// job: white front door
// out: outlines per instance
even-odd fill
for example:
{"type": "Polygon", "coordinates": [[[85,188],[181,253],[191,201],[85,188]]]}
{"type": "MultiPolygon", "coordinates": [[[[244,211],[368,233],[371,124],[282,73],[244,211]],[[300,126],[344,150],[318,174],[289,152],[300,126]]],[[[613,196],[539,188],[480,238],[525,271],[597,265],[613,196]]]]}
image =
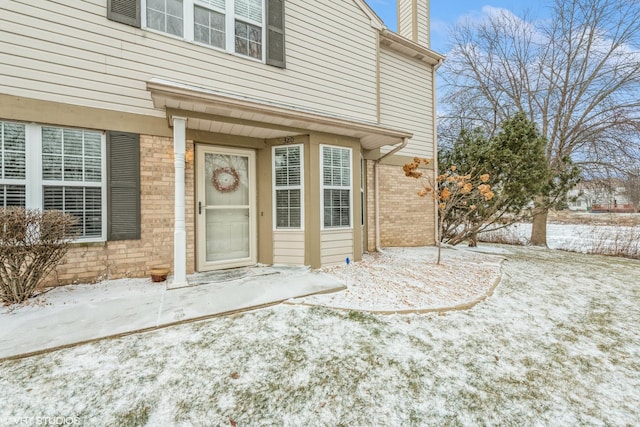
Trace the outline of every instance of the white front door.
{"type": "Polygon", "coordinates": [[[255,170],[255,151],[247,150],[197,145],[197,192],[196,196],[197,236],[197,247],[198,271],[202,271],[251,265],[256,263],[256,259],[255,170]]]}

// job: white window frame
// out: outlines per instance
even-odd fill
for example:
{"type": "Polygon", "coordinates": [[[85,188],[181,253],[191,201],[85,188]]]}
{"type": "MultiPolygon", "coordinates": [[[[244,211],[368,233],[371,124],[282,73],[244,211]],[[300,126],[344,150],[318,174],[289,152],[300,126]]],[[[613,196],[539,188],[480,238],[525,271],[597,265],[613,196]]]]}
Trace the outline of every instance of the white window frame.
{"type": "MultiPolygon", "coordinates": [[[[26,178],[27,170],[30,164],[30,159],[28,147],[26,143],[27,135],[26,136],[27,130],[25,126],[25,178],[4,178],[2,173],[0,173],[0,186],[25,186],[25,206],[27,202],[27,185],[26,178]]],[[[11,124],[25,125],[26,124],[17,122],[2,120],[0,120],[0,123],[11,124]]],[[[5,159],[4,146],[0,146],[0,151],[2,149],[3,163],[5,159]]],[[[4,168],[3,164],[0,162],[0,168],[4,168]]],[[[0,130],[0,138],[2,137],[1,128],[0,130]]],[[[4,207],[3,203],[0,207],[4,207]]]]}
{"type": "Polygon", "coordinates": [[[278,145],[272,147],[272,185],[273,225],[273,230],[278,232],[297,231],[303,231],[305,222],[305,211],[304,207],[305,203],[304,192],[304,144],[290,144],[288,145],[278,145]],[[279,148],[285,148],[288,147],[298,147],[300,151],[300,184],[295,186],[276,186],[276,162],[275,151],[279,148]],[[300,192],[300,219],[301,217],[300,227],[296,228],[290,227],[278,227],[277,222],[277,190],[294,190],[299,188],[300,192]]]}
{"type": "Polygon", "coordinates": [[[213,6],[203,1],[197,0],[193,1],[192,11],[189,23],[185,22],[185,29],[183,29],[184,34],[188,34],[184,31],[190,27],[191,31],[192,39],[196,44],[219,50],[226,50],[226,46],[229,46],[229,21],[227,18],[229,11],[229,1],[225,0],[225,8],[221,9],[213,6]],[[225,19],[225,24],[224,28],[225,34],[225,48],[222,48],[205,43],[200,42],[195,40],[195,7],[197,6],[215,12],[223,14],[225,19]]]}
{"type": "MultiPolygon", "coordinates": [[[[184,0],[177,0],[183,2],[183,6],[182,10],[183,14],[182,18],[183,24],[182,32],[182,36],[177,35],[169,33],[168,32],[152,28],[146,28],[159,33],[168,35],[173,37],[180,38],[186,37],[185,28],[188,28],[185,22],[187,18],[185,14],[186,8],[185,10],[185,5],[184,0]]],[[[146,25],[147,11],[147,5],[146,7],[147,0],[143,0],[141,6],[141,15],[144,19],[143,21],[146,25]]],[[[169,14],[165,12],[165,16],[168,16],[169,14]]],[[[165,1],[167,0],[162,0],[165,1]]]]}
{"type": "Polygon", "coordinates": [[[354,225],[353,210],[353,177],[353,149],[349,147],[339,146],[320,144],[320,204],[321,230],[352,230],[354,225]],[[340,186],[324,185],[324,152],[325,148],[330,148],[348,150],[349,154],[349,186],[340,186]],[[349,226],[325,226],[324,189],[349,190],[349,226]]]}
{"type": "MultiPolygon", "coordinates": [[[[101,236],[79,237],[75,241],[84,242],[101,242],[106,240],[107,218],[106,183],[106,132],[87,129],[78,129],[67,127],[29,123],[24,123],[1,120],[6,123],[19,123],[25,125],[26,171],[24,183],[25,187],[25,208],[42,210],[44,205],[44,186],[71,187],[95,187],[101,189],[101,236]],[[49,127],[59,129],[70,129],[101,133],[101,182],[43,180],[42,172],[42,127],[49,127]]],[[[0,184],[15,184],[16,180],[9,181],[0,179],[0,184]]]]}
{"type": "Polygon", "coordinates": [[[235,16],[235,0],[225,0],[225,31],[226,45],[224,49],[204,43],[195,41],[195,29],[194,14],[196,5],[215,11],[221,12],[221,10],[205,4],[197,0],[182,0],[183,4],[183,37],[178,36],[152,28],[147,26],[147,0],[141,0],[141,18],[142,28],[148,31],[174,38],[187,41],[197,45],[224,52],[243,58],[264,63],[266,62],[266,7],[265,0],[261,0],[262,12],[262,21],[261,23],[245,18],[235,16]],[[261,27],[262,56],[260,59],[235,52],[235,19],[241,20],[240,21],[261,27]]]}

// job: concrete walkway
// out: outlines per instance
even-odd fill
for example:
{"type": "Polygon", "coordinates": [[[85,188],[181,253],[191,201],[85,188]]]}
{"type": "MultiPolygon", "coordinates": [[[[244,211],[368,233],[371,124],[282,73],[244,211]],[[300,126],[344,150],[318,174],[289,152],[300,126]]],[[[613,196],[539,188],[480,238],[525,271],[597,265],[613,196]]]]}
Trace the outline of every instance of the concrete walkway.
{"type": "Polygon", "coordinates": [[[209,284],[205,273],[193,275],[188,278],[193,286],[171,289],[170,281],[165,285],[150,284],[150,279],[126,279],[122,281],[129,287],[109,287],[108,281],[97,296],[95,291],[82,291],[98,285],[83,285],[82,289],[65,290],[61,287],[43,297],[44,303],[0,311],[0,359],[17,358],[104,338],[124,335],[217,316],[279,303],[288,299],[321,293],[335,292],[345,289],[344,285],[330,276],[303,268],[277,267],[257,267],[245,269],[245,274],[211,275],[209,284]],[[65,299],[60,299],[54,292],[66,293],[65,299]]]}

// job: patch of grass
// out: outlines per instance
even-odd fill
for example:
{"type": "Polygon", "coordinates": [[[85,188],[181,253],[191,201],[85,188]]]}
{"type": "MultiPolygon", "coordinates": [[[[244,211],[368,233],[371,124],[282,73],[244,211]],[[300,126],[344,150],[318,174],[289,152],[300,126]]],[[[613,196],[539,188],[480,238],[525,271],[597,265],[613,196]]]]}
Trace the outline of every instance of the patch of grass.
{"type": "Polygon", "coordinates": [[[136,403],[134,407],[126,411],[120,412],[115,414],[114,425],[125,427],[130,426],[135,427],[145,425],[147,424],[153,405],[145,401],[141,401],[136,403]]]}
{"type": "Polygon", "coordinates": [[[527,383],[532,384],[536,384],[544,374],[544,373],[537,369],[531,369],[526,372],[525,376],[527,383]]]}
{"type": "Polygon", "coordinates": [[[478,235],[478,241],[482,242],[491,243],[512,245],[519,246],[525,246],[530,243],[529,239],[519,235],[517,231],[511,228],[505,228],[507,227],[495,230],[487,231],[483,232],[478,235]]]}
{"type": "Polygon", "coordinates": [[[283,353],[284,358],[291,364],[300,364],[306,360],[306,355],[304,351],[301,347],[296,347],[292,348],[287,346],[283,353]]]}
{"type": "Polygon", "coordinates": [[[412,335],[408,335],[408,339],[411,346],[417,350],[427,354],[432,351],[434,347],[431,343],[427,342],[412,335]]]}
{"type": "Polygon", "coordinates": [[[553,343],[546,349],[548,353],[552,357],[552,361],[557,364],[563,364],[569,359],[569,355],[566,346],[560,343],[553,343]]]}
{"type": "Polygon", "coordinates": [[[582,337],[590,338],[594,333],[592,326],[585,317],[581,316],[571,320],[571,323],[560,322],[555,330],[554,335],[561,342],[567,344],[575,344],[579,342],[582,337]]]}
{"type": "Polygon", "coordinates": [[[598,350],[604,353],[608,353],[615,349],[615,347],[613,343],[607,343],[601,342],[597,344],[597,346],[598,350]]]}
{"type": "Polygon", "coordinates": [[[351,321],[366,324],[377,324],[381,323],[378,317],[372,314],[360,311],[354,310],[348,311],[347,318],[351,321]]]}
{"type": "Polygon", "coordinates": [[[536,365],[536,364],[535,360],[527,356],[521,360],[522,365],[528,368],[530,368],[536,365]]]}
{"type": "Polygon", "coordinates": [[[595,242],[592,246],[588,248],[586,252],[590,254],[596,254],[634,259],[640,259],[640,229],[627,228],[615,228],[612,233],[610,230],[597,232],[594,228],[594,236],[595,242]]]}

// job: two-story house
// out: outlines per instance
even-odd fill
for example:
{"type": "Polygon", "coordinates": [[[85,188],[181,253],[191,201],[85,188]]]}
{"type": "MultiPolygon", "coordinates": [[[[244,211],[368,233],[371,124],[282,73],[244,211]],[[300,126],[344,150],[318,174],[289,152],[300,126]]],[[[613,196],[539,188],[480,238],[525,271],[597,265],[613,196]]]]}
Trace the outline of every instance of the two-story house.
{"type": "Polygon", "coordinates": [[[364,251],[384,247],[434,244],[436,212],[433,201],[416,197],[417,182],[403,176],[401,166],[414,156],[435,158],[435,71],[444,58],[429,48],[429,0],[398,0],[399,32],[389,31],[364,0],[5,0],[0,5],[0,205],[62,210],[76,217],[81,235],[55,274],[59,283],[147,275],[151,265],[171,265],[176,284],[186,283],[188,273],[263,263],[320,266],[344,262],[346,257],[358,260],[364,251]]]}

